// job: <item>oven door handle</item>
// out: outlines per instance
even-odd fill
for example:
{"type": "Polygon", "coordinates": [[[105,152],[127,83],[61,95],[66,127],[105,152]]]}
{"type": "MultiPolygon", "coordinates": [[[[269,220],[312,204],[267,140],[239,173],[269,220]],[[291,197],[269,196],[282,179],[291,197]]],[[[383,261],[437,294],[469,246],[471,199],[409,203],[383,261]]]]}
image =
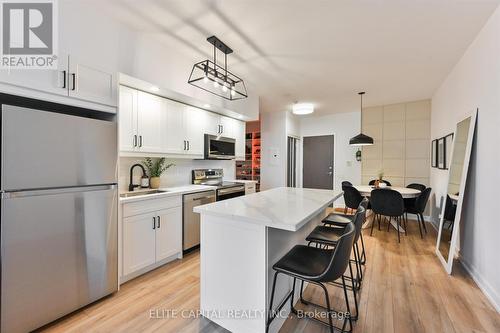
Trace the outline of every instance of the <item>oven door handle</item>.
{"type": "Polygon", "coordinates": [[[245,187],[243,186],[239,186],[241,187],[236,187],[228,189],[222,189],[218,190],[218,194],[220,195],[233,194],[231,193],[243,192],[245,191],[245,187]]]}

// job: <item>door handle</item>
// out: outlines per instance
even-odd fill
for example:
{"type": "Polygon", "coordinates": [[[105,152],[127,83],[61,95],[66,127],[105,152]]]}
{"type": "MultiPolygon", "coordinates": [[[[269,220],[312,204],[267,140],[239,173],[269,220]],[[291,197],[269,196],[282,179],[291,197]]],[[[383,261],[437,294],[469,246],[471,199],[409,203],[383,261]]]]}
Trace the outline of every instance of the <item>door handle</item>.
{"type": "Polygon", "coordinates": [[[160,216],[157,216],[157,228],[159,229],[161,226],[161,220],[160,216]]]}
{"type": "Polygon", "coordinates": [[[156,217],[153,217],[153,230],[156,229],[156,217]]]}
{"type": "Polygon", "coordinates": [[[76,74],[74,73],[71,74],[72,78],[72,86],[71,90],[74,91],[76,90],[76,74]]]}
{"type": "Polygon", "coordinates": [[[139,135],[139,147],[142,147],[143,146],[143,142],[142,135],[139,135]]]}
{"type": "Polygon", "coordinates": [[[190,143],[188,139],[187,144],[187,150],[190,150],[190,143]]]}
{"type": "Polygon", "coordinates": [[[133,146],[136,147],[137,147],[137,135],[134,135],[133,138],[133,146]]]}
{"type": "Polygon", "coordinates": [[[63,77],[63,82],[62,89],[66,89],[66,70],[64,70],[62,71],[63,77]]]}
{"type": "Polygon", "coordinates": [[[184,143],[184,147],[183,150],[186,150],[186,140],[184,140],[183,143],[184,143]]]}

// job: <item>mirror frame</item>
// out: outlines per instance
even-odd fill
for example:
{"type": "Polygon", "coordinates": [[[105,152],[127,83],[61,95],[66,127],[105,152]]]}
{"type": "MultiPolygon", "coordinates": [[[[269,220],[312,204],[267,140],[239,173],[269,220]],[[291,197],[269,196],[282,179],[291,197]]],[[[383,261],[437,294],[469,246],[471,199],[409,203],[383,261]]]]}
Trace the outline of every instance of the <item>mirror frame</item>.
{"type": "MultiPolygon", "coordinates": [[[[457,204],[457,207],[449,252],[447,262],[444,258],[439,250],[439,246],[444,220],[444,214],[446,207],[446,198],[443,202],[441,209],[441,213],[435,252],[448,274],[451,274],[457,245],[460,232],[460,222],[462,215],[462,207],[470,161],[472,146],[475,134],[476,120],[478,111],[477,109],[469,116],[462,119],[459,123],[470,117],[471,118],[466,146],[465,157],[461,177],[459,193],[460,193],[457,204]]],[[[446,196],[448,193],[448,186],[450,179],[450,175],[451,168],[448,168],[448,178],[446,192],[446,196]]],[[[452,153],[449,160],[453,160],[454,149],[456,140],[453,140],[452,153]]],[[[457,126],[455,132],[455,136],[458,134],[456,134],[457,126]]]]}

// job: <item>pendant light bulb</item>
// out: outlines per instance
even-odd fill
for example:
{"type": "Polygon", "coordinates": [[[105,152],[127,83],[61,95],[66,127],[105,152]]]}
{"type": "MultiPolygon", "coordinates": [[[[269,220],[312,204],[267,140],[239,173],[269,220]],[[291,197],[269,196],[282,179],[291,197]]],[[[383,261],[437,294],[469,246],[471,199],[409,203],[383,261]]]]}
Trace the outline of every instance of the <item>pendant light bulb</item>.
{"type": "Polygon", "coordinates": [[[231,96],[235,96],[235,93],[234,86],[231,90],[231,96]]]}
{"type": "Polygon", "coordinates": [[[223,84],[222,86],[222,90],[223,92],[227,92],[228,89],[227,88],[226,84],[223,84]]]}

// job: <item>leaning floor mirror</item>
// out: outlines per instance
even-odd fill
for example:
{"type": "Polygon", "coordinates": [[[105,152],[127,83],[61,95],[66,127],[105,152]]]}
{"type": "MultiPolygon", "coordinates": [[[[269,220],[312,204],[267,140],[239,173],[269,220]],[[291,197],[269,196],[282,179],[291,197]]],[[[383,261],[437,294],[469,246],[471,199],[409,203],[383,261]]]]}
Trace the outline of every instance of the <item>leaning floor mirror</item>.
{"type": "Polygon", "coordinates": [[[447,191],[442,206],[439,229],[436,247],[436,253],[446,270],[448,274],[451,274],[454,260],[457,252],[460,230],[459,224],[462,217],[464,192],[466,187],[467,178],[476,122],[477,110],[472,115],[458,123],[455,132],[452,152],[448,175],[447,191]]]}

